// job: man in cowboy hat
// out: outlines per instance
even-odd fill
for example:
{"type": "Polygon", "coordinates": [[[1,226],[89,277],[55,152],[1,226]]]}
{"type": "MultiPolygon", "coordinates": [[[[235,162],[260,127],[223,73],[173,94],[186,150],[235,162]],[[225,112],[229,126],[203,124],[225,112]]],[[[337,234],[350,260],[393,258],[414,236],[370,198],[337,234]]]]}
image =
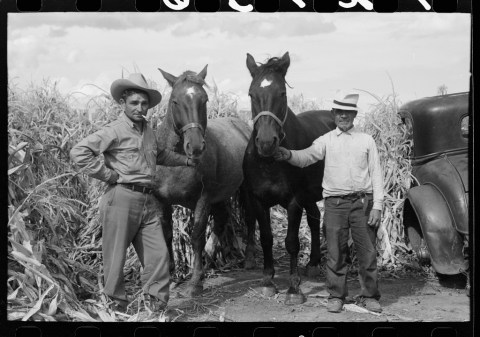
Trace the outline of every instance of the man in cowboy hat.
{"type": "Polygon", "coordinates": [[[88,136],[71,149],[70,156],[83,173],[107,183],[108,187],[99,204],[99,214],[102,225],[102,241],[104,284],[104,293],[112,299],[113,308],[122,311],[126,310],[128,302],[125,290],[123,269],[125,262],[127,249],[132,242],[143,269],[141,277],[147,304],[154,310],[164,309],[169,299],[169,256],[160,221],[158,201],[153,194],[154,177],[157,165],[179,166],[186,165],[194,166],[186,156],[164,149],[158,149],[155,133],[145,119],[148,109],[157,105],[162,97],[159,91],[150,88],[142,74],[134,73],[127,79],[119,79],[113,82],[110,89],[112,97],[121,105],[123,112],[119,118],[98,131],[88,136]],[[104,157],[104,163],[97,159],[101,153],[104,157]]]}
{"type": "Polygon", "coordinates": [[[371,311],[381,312],[381,307],[378,301],[380,294],[378,288],[376,257],[376,230],[380,223],[383,199],[383,178],[377,149],[373,138],[354,127],[353,122],[357,114],[358,94],[348,94],[344,98],[333,101],[332,112],[337,128],[318,138],[307,149],[295,151],[280,147],[275,159],[280,161],[285,160],[292,165],[303,167],[310,165],[319,160],[325,160],[324,178],[322,183],[325,206],[324,224],[326,231],[328,257],[327,262],[327,286],[330,294],[327,310],[331,312],[341,312],[345,299],[348,295],[347,284],[349,228],[354,242],[359,265],[359,276],[361,290],[356,303],[371,311]]]}

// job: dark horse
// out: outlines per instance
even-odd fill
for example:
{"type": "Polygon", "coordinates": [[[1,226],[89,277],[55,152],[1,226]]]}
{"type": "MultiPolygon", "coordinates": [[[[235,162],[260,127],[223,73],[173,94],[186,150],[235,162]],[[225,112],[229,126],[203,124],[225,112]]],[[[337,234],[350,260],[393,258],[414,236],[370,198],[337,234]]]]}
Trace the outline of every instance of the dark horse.
{"type": "MultiPolygon", "coordinates": [[[[288,149],[298,150],[309,147],[315,139],[333,129],[335,125],[330,111],[309,111],[296,115],[288,108],[285,82],[285,78],[290,62],[288,52],[281,58],[271,58],[265,64],[257,65],[253,57],[248,53],[246,63],[252,77],[252,81],[249,91],[254,129],[247,147],[243,164],[246,189],[250,196],[248,204],[259,224],[261,244],[264,256],[263,294],[271,295],[277,291],[272,279],[275,273],[272,254],[273,239],[270,223],[270,207],[279,204],[287,210],[288,218],[288,227],[285,245],[290,257],[290,286],[287,292],[286,304],[299,304],[307,301],[300,288],[301,280],[297,260],[300,247],[298,233],[303,210],[305,209],[311,233],[311,252],[307,270],[308,275],[318,274],[321,257],[320,246],[320,214],[316,202],[322,199],[322,184],[324,164],[322,161],[302,169],[293,166],[285,162],[277,162],[272,158],[280,145],[288,149]]],[[[247,221],[249,235],[246,256],[246,268],[254,268],[254,241],[255,221],[251,219],[247,221]]]]}
{"type": "Polygon", "coordinates": [[[172,205],[181,205],[194,211],[193,229],[191,236],[192,247],[194,252],[194,266],[193,273],[185,292],[185,296],[195,296],[203,290],[203,272],[202,255],[206,241],[206,229],[208,217],[212,213],[214,220],[213,231],[217,236],[221,235],[229,215],[227,211],[226,204],[239,188],[243,180],[242,163],[251,130],[245,122],[235,118],[220,118],[208,120],[207,128],[207,94],[203,87],[207,66],[198,74],[188,71],[177,77],[159,69],[172,88],[166,115],[157,132],[158,146],[175,150],[177,152],[184,153],[190,158],[199,159],[199,164],[195,167],[175,167],[157,166],[155,181],[157,198],[161,201],[161,219],[170,255],[170,269],[174,268],[172,245],[173,234],[172,221],[172,205]]]}

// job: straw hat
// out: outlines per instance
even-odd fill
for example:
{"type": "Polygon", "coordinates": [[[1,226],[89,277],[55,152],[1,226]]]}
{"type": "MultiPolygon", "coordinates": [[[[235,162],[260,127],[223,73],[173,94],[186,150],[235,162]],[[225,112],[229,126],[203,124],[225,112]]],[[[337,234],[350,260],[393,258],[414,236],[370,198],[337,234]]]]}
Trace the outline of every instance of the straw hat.
{"type": "Polygon", "coordinates": [[[333,100],[332,109],[358,111],[357,103],[359,98],[359,94],[347,94],[344,98],[336,99],[333,100]]]}
{"type": "Polygon", "coordinates": [[[113,82],[110,89],[112,97],[119,103],[123,92],[127,89],[138,89],[143,91],[147,93],[149,97],[149,109],[155,106],[161,101],[162,97],[159,91],[156,90],[149,87],[144,76],[140,73],[131,73],[127,79],[118,79],[113,82]]]}

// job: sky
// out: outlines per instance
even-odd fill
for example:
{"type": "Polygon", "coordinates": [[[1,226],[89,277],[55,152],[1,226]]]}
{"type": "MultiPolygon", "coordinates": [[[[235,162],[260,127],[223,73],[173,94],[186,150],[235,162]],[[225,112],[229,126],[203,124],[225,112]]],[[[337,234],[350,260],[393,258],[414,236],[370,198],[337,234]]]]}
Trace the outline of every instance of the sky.
{"type": "Polygon", "coordinates": [[[291,88],[287,87],[287,95],[300,95],[309,100],[314,100],[327,109],[330,100],[361,88],[359,106],[366,111],[375,99],[364,90],[383,98],[395,91],[400,102],[436,95],[439,86],[445,85],[449,93],[469,91],[471,44],[470,46],[471,18],[469,14],[405,13],[382,14],[368,13],[204,13],[175,12],[165,13],[8,13],[7,56],[9,81],[22,88],[45,80],[56,81],[58,88],[62,93],[75,95],[80,105],[87,98],[109,90],[111,83],[126,74],[139,71],[155,82],[161,91],[169,87],[157,67],[177,76],[186,70],[200,71],[208,64],[207,84],[216,84],[221,92],[236,94],[240,109],[250,109],[248,93],[251,77],[246,65],[246,56],[249,52],[259,62],[264,62],[270,57],[280,57],[288,50],[291,60],[286,79],[291,88]]]}

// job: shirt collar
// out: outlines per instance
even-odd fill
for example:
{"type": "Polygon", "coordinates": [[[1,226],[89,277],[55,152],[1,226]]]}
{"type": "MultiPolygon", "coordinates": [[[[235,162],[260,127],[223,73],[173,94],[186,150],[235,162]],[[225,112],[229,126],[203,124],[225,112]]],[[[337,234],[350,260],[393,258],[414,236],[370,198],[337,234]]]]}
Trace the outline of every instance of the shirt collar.
{"type": "Polygon", "coordinates": [[[356,132],[357,130],[355,126],[352,127],[352,128],[346,131],[343,131],[341,130],[337,127],[335,130],[335,132],[336,136],[340,136],[341,134],[345,134],[350,135],[356,132]]]}

